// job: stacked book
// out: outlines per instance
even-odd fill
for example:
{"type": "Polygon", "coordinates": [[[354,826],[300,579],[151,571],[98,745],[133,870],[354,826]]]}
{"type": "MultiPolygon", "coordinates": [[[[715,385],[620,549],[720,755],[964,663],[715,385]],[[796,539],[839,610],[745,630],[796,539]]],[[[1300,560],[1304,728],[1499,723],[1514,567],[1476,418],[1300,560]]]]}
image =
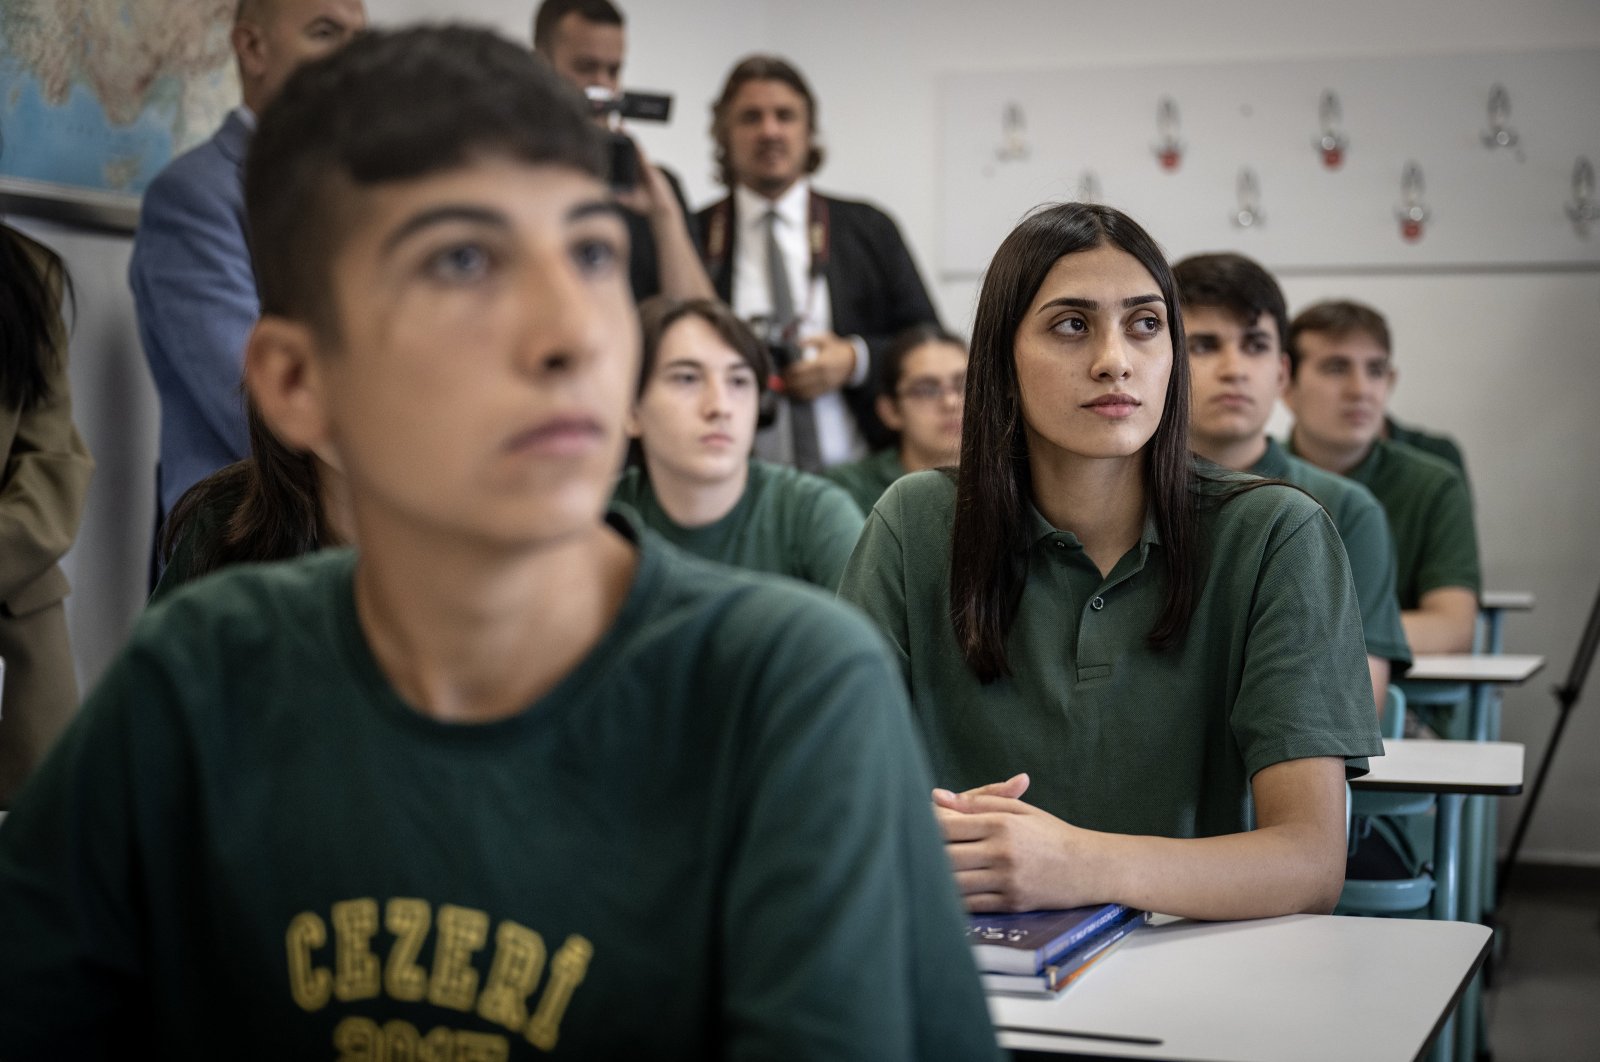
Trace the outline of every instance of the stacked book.
{"type": "Polygon", "coordinates": [[[1118,904],[1104,904],[1067,909],[1005,914],[970,914],[967,934],[986,990],[1033,995],[1052,995],[1063,991],[1115,948],[1129,933],[1146,922],[1148,913],[1118,904]]]}

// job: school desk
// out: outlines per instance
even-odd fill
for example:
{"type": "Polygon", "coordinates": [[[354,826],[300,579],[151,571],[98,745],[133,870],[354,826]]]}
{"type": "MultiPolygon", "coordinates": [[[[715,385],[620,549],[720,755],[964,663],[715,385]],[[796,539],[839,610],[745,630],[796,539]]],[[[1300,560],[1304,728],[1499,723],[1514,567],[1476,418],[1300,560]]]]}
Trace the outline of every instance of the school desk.
{"type": "MultiPolygon", "coordinates": [[[[1481,868],[1464,863],[1461,821],[1463,800],[1468,796],[1507,796],[1522,792],[1525,748],[1519,743],[1427,740],[1385,739],[1385,756],[1371,759],[1369,774],[1350,782],[1353,789],[1394,792],[1430,792],[1439,795],[1435,826],[1433,918],[1455,921],[1458,916],[1462,880],[1473,877],[1481,868]]],[[[1482,981],[1475,977],[1463,995],[1458,1022],[1450,1021],[1440,1033],[1438,1057],[1471,1059],[1476,1045],[1482,981]]]]}
{"type": "Polygon", "coordinates": [[[1418,1059],[1487,953],[1491,931],[1471,923],[1293,914],[1282,918],[1213,923],[1167,918],[1135,931],[1114,952],[1056,999],[990,994],[989,1007],[1003,1046],[1080,1057],[1193,1060],[1197,1062],[1344,1062],[1352,1057],[1375,1062],[1418,1059]]]}
{"type": "Polygon", "coordinates": [[[1535,594],[1525,591],[1485,591],[1480,594],[1479,609],[1484,626],[1483,653],[1498,654],[1502,651],[1502,629],[1503,613],[1510,611],[1531,611],[1536,603],[1535,594]]]}

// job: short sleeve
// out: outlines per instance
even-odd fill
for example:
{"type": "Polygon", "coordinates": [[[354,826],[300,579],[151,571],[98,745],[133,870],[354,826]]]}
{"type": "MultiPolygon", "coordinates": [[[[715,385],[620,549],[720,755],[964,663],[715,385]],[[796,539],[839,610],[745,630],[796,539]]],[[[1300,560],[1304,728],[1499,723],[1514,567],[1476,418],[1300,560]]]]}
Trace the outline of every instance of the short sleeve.
{"type": "Polygon", "coordinates": [[[888,639],[907,679],[910,672],[910,642],[903,551],[899,535],[884,512],[897,510],[898,493],[892,488],[870,514],[844,570],[839,587],[839,597],[863,611],[888,639]]]}
{"type": "Polygon", "coordinates": [[[1397,566],[1393,539],[1382,507],[1371,497],[1359,497],[1352,500],[1340,529],[1356,592],[1367,654],[1403,665],[1410,665],[1412,656],[1402,625],[1397,593],[1397,566]]]}
{"type": "Polygon", "coordinates": [[[964,919],[928,799],[931,782],[911,724],[905,694],[875,635],[865,623],[832,607],[787,619],[785,642],[763,655],[759,692],[765,723],[745,754],[741,804],[746,810],[724,895],[727,984],[724,1010],[730,1058],[850,1057],[892,1060],[994,1058],[994,1035],[963,931],[964,919]]]}
{"type": "Polygon", "coordinates": [[[1319,508],[1277,527],[1257,575],[1239,691],[1231,711],[1232,728],[1249,777],[1275,763],[1308,757],[1335,756],[1345,758],[1348,777],[1365,773],[1365,764],[1351,761],[1382,753],[1355,590],[1339,535],[1327,514],[1319,508]]]}

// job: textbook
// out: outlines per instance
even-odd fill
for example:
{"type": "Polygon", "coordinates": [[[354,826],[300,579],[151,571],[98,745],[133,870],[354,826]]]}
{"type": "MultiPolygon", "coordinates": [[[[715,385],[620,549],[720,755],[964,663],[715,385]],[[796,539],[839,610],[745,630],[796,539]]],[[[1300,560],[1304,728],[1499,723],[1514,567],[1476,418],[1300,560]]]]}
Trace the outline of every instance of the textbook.
{"type": "Polygon", "coordinates": [[[1035,975],[1098,932],[1126,917],[1130,909],[1121,904],[1102,904],[1066,909],[1003,914],[974,914],[969,916],[967,934],[978,969],[986,972],[1035,975]]]}
{"type": "Polygon", "coordinates": [[[1132,931],[1145,924],[1148,918],[1147,912],[1129,909],[1124,916],[1045,967],[1040,973],[1031,975],[985,972],[980,975],[986,991],[1033,995],[1055,995],[1066,989],[1119,945],[1132,931]]]}

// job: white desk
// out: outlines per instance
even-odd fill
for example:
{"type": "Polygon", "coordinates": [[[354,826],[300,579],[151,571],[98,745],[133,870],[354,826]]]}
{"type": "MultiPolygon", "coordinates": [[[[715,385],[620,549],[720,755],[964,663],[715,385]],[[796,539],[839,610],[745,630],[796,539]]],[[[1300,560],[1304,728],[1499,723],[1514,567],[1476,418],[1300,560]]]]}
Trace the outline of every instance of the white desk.
{"type": "Polygon", "coordinates": [[[1519,685],[1543,668],[1546,659],[1541,655],[1527,655],[1423,654],[1417,656],[1404,676],[1404,681],[1434,681],[1508,685],[1519,685]]]}
{"type": "Polygon", "coordinates": [[[1083,1056],[1233,1062],[1341,1062],[1353,1058],[1379,1062],[1416,1059],[1453,1008],[1463,988],[1485,957],[1491,934],[1484,926],[1454,922],[1299,915],[1247,922],[1213,923],[1172,920],[1140,929],[1080,981],[1053,1000],[991,994],[988,1004],[1004,1047],[1083,1056]]]}
{"type": "Polygon", "coordinates": [[[1515,795],[1522,791],[1524,767],[1524,745],[1510,742],[1471,742],[1413,739],[1384,739],[1384,756],[1371,758],[1369,774],[1351,781],[1352,788],[1394,792],[1414,792],[1501,795],[1515,795]]]}
{"type": "Polygon", "coordinates": [[[1486,591],[1480,593],[1480,608],[1486,611],[1494,610],[1507,611],[1532,611],[1536,605],[1535,594],[1527,591],[1486,591]]]}

